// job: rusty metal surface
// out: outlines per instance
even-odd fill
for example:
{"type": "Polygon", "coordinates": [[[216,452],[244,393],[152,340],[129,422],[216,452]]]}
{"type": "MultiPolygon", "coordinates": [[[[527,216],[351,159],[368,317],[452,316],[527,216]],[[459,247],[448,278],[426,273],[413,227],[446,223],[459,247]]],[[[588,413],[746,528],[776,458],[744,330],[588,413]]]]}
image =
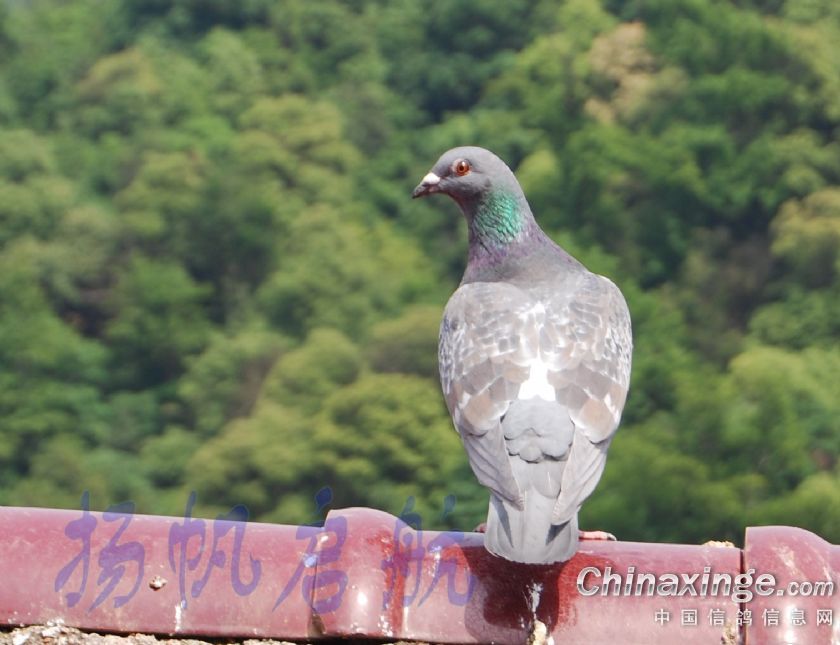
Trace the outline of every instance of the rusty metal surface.
{"type": "Polygon", "coordinates": [[[310,602],[298,589],[288,595],[277,609],[273,608],[284,582],[292,580],[298,564],[305,556],[306,544],[296,538],[297,527],[247,524],[238,562],[234,562],[235,533],[230,522],[224,524],[206,520],[136,515],[106,516],[102,513],[26,508],[0,508],[0,621],[10,624],[39,624],[59,620],[79,628],[123,632],[142,631],[151,633],[256,636],[287,634],[307,635],[310,602]],[[219,539],[213,549],[214,527],[219,539]],[[211,566],[211,552],[218,552],[211,566]],[[235,581],[232,566],[238,566],[235,581]]]}
{"type": "MultiPolygon", "coordinates": [[[[620,643],[733,643],[758,625],[737,625],[740,604],[730,588],[703,592],[700,584],[717,576],[734,581],[741,572],[742,551],[733,547],[585,541],[576,557],[560,566],[521,566],[492,556],[483,549],[481,534],[416,530],[391,515],[369,509],[347,509],[329,512],[323,527],[274,525],[216,520],[41,509],[0,507],[0,623],[35,624],[61,619],[68,625],[90,630],[187,635],[297,639],[344,636],[448,642],[524,643],[536,618],[546,625],[555,642],[620,643]],[[654,588],[639,579],[643,574],[656,581],[654,588]]],[[[819,567],[838,572],[837,549],[811,534],[791,528],[749,529],[744,562],[758,570],[824,579],[819,567]],[[787,544],[794,559],[778,544],[787,544]],[[780,567],[792,561],[797,569],[780,567]]],[[[833,633],[815,625],[789,641],[781,630],[760,632],[748,642],[829,642],[833,633]]]]}
{"type": "Polygon", "coordinates": [[[743,607],[750,610],[751,625],[746,631],[748,645],[776,644],[805,645],[827,643],[840,644],[840,548],[803,529],[783,526],[767,526],[747,528],[744,552],[744,571],[754,576],[771,575],[775,583],[767,586],[768,595],[757,595],[743,607]]]}

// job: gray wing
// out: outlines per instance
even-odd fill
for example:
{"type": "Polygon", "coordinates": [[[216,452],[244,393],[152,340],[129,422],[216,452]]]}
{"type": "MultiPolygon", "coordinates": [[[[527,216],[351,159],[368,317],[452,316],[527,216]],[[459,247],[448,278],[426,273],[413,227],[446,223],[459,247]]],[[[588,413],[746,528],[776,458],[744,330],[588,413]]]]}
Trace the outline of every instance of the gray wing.
{"type": "Polygon", "coordinates": [[[502,497],[520,506],[523,496],[514,474],[500,422],[514,401],[535,395],[552,396],[559,405],[558,414],[568,415],[576,428],[553,517],[564,522],[569,508],[575,511],[597,482],[604,467],[607,445],[618,424],[629,381],[631,343],[629,315],[621,293],[608,279],[582,272],[559,288],[524,289],[505,283],[470,283],[459,288],[448,303],[441,327],[439,354],[440,375],[446,401],[479,481],[502,497]],[[533,388],[531,366],[537,359],[544,366],[547,383],[540,391],[533,388]]]}
{"type": "Polygon", "coordinates": [[[561,484],[561,491],[552,515],[552,523],[559,524],[569,520],[595,488],[603,471],[610,442],[618,426],[629,386],[632,351],[632,333],[629,313],[625,300],[616,286],[606,278],[588,273],[567,307],[571,315],[565,331],[571,332],[573,348],[571,361],[554,363],[560,368],[553,378],[559,401],[566,403],[576,430],[561,484]]]}
{"type": "Polygon", "coordinates": [[[523,495],[514,475],[501,427],[501,421],[528,375],[528,361],[516,339],[522,331],[518,313],[526,303],[525,295],[517,288],[501,283],[472,283],[460,287],[450,299],[441,324],[439,344],[439,370],[445,399],[454,423],[461,436],[473,470],[480,483],[521,509],[523,505],[523,495]]]}

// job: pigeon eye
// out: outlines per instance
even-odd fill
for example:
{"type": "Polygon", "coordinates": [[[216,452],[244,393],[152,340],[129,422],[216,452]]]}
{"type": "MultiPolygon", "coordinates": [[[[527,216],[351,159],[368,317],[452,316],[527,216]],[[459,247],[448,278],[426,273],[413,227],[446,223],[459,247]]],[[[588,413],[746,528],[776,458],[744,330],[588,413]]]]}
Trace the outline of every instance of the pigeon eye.
{"type": "Polygon", "coordinates": [[[471,169],[470,163],[463,159],[456,161],[453,167],[455,173],[459,176],[463,176],[469,173],[471,169]]]}

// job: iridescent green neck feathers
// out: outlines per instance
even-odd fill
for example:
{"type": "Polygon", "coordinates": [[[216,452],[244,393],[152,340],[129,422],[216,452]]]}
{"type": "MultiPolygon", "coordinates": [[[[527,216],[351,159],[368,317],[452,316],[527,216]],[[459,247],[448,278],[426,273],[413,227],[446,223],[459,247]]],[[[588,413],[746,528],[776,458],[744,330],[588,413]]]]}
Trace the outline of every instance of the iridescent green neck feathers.
{"type": "Polygon", "coordinates": [[[525,225],[525,218],[522,211],[523,205],[516,195],[504,190],[496,190],[488,193],[486,197],[477,203],[470,224],[471,233],[482,242],[487,242],[497,245],[505,245],[515,240],[522,231],[525,225]]]}

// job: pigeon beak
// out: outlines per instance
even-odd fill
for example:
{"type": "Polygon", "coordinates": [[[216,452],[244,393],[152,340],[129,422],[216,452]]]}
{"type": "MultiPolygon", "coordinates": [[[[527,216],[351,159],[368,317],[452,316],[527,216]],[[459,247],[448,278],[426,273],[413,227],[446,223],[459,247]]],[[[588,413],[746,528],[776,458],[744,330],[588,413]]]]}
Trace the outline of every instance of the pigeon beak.
{"type": "Polygon", "coordinates": [[[432,172],[429,172],[422,180],[420,184],[412,191],[412,198],[416,198],[435,193],[440,191],[439,184],[441,180],[439,176],[432,172]]]}

